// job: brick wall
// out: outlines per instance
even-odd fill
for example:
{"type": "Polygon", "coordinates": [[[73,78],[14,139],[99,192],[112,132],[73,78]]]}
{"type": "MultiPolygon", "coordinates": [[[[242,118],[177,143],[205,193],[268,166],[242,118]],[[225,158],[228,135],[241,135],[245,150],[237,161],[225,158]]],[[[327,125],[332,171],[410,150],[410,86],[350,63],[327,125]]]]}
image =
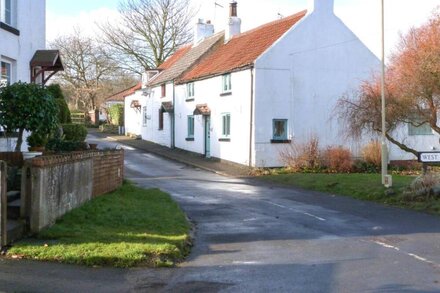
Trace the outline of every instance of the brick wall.
{"type": "Polygon", "coordinates": [[[79,152],[67,154],[46,156],[37,157],[31,160],[31,164],[33,167],[46,168],[56,166],[62,164],[71,163],[89,159],[93,159],[93,195],[94,197],[113,191],[122,185],[124,176],[124,150],[112,150],[110,151],[97,151],[79,152]]]}
{"type": "Polygon", "coordinates": [[[25,161],[23,173],[27,175],[22,178],[22,199],[21,214],[23,218],[29,217],[29,225],[32,233],[37,233],[42,229],[53,224],[55,220],[74,208],[78,207],[92,198],[117,189],[123,183],[124,169],[124,150],[112,150],[110,151],[90,151],[38,157],[25,161]]]}
{"type": "Polygon", "coordinates": [[[23,156],[21,152],[0,152],[0,161],[4,161],[5,162],[10,166],[19,167],[23,166],[23,156]]]}
{"type": "Polygon", "coordinates": [[[122,185],[124,176],[124,150],[115,150],[114,151],[104,152],[96,152],[101,155],[93,157],[93,190],[92,194],[94,198],[95,197],[107,193],[116,189],[122,185]]]}

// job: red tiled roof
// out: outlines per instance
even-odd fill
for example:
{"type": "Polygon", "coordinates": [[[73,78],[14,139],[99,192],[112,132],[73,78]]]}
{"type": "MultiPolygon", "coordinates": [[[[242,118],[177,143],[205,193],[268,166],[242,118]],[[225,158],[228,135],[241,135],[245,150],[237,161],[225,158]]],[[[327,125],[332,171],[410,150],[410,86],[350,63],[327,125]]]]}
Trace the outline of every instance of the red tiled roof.
{"type": "Polygon", "coordinates": [[[124,90],[113,95],[109,97],[104,101],[108,102],[115,101],[119,101],[123,102],[125,97],[130,95],[134,93],[142,88],[142,83],[139,83],[134,86],[130,88],[124,90]]]}
{"type": "Polygon", "coordinates": [[[224,37],[224,33],[222,32],[207,38],[197,45],[193,46],[188,45],[188,49],[184,53],[180,52],[175,52],[179,56],[175,56],[169,57],[175,60],[173,64],[166,69],[161,71],[161,73],[157,75],[151,80],[149,81],[148,86],[153,87],[179,78],[186,71],[191,69],[193,65],[206,55],[213,48],[224,42],[223,41],[224,37]]]}
{"type": "Polygon", "coordinates": [[[275,42],[294,25],[305,16],[307,11],[302,11],[291,16],[275,21],[266,24],[249,31],[236,36],[220,47],[183,75],[179,82],[181,83],[212,76],[218,75],[229,72],[235,69],[243,68],[250,65],[275,42]]]}
{"type": "Polygon", "coordinates": [[[169,68],[183,56],[190,50],[192,46],[187,44],[177,49],[175,53],[164,61],[157,69],[164,70],[169,68]]]}

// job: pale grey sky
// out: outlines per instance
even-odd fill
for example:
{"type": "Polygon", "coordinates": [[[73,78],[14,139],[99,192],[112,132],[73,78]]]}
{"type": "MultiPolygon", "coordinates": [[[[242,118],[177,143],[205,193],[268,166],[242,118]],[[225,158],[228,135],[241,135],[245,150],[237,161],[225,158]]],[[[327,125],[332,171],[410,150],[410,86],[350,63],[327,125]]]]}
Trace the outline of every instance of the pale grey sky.
{"type": "MultiPolygon", "coordinates": [[[[117,9],[118,0],[100,0],[96,1],[84,0],[47,0],[47,41],[53,40],[56,36],[72,32],[74,26],[78,26],[86,33],[92,35],[96,34],[95,23],[107,20],[114,21],[118,18],[117,9]]],[[[378,56],[380,52],[380,0],[335,0],[335,12],[366,45],[378,56]]],[[[440,0],[385,0],[386,12],[386,48],[387,54],[396,46],[400,32],[405,33],[412,26],[417,26],[426,21],[436,7],[440,5],[440,0]]],[[[242,20],[242,30],[244,31],[278,18],[278,14],[287,16],[302,10],[308,7],[308,0],[238,0],[238,12],[242,20]]],[[[227,8],[229,0],[192,0],[194,6],[200,10],[196,18],[211,19],[215,24],[217,30],[221,30],[226,22],[227,9],[214,5],[215,1],[227,8]]]]}

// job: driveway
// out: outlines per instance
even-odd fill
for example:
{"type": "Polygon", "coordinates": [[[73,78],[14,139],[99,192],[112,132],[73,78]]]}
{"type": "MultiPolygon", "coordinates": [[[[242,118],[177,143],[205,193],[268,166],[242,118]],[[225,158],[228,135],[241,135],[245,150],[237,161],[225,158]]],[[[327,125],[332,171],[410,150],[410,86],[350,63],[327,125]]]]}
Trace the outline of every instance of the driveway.
{"type": "MultiPolygon", "coordinates": [[[[159,188],[169,193],[177,200],[196,226],[196,238],[195,245],[189,258],[176,269],[147,269],[139,268],[131,270],[92,268],[24,261],[0,260],[0,291],[64,292],[68,291],[85,292],[162,292],[335,292],[440,292],[440,218],[434,216],[357,201],[347,198],[272,185],[255,180],[225,177],[166,160],[126,147],[126,177],[145,188],[159,188]]],[[[100,145],[115,146],[113,142],[95,138],[100,145]]]]}

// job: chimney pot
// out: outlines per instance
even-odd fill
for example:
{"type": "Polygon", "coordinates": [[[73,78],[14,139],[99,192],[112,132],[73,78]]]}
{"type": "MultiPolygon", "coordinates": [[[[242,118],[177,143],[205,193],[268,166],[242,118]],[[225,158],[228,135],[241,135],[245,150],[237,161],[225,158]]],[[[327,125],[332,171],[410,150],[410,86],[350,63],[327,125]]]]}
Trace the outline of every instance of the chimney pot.
{"type": "Polygon", "coordinates": [[[198,44],[205,39],[213,35],[214,33],[214,26],[211,22],[211,21],[204,22],[203,19],[198,19],[198,21],[195,26],[194,31],[194,45],[198,44]]]}
{"type": "Polygon", "coordinates": [[[237,17],[237,2],[234,0],[232,0],[230,3],[230,17],[237,17]]]}
{"type": "Polygon", "coordinates": [[[228,25],[226,29],[225,38],[225,42],[229,41],[232,37],[241,33],[241,20],[237,15],[237,1],[233,0],[231,1],[230,2],[230,16],[228,20],[228,25]]]}

